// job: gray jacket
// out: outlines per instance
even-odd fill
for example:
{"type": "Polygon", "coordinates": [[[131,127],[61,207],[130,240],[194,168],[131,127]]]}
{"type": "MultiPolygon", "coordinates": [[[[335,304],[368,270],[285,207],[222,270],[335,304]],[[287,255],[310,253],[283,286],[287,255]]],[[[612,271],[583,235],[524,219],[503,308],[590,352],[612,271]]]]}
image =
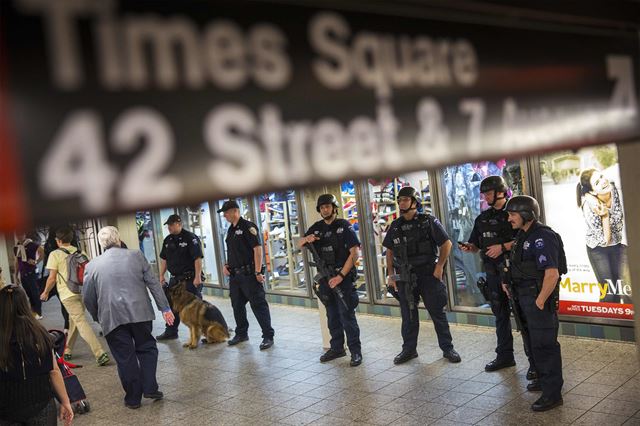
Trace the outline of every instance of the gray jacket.
{"type": "Polygon", "coordinates": [[[159,310],[163,312],[170,310],[169,304],[159,281],[153,273],[148,262],[141,251],[113,247],[107,250],[101,255],[93,259],[87,264],[84,275],[83,298],[87,310],[95,321],[99,322],[105,336],[119,326],[125,324],[150,321],[155,319],[154,311],[147,290],[151,292],[159,310]]]}

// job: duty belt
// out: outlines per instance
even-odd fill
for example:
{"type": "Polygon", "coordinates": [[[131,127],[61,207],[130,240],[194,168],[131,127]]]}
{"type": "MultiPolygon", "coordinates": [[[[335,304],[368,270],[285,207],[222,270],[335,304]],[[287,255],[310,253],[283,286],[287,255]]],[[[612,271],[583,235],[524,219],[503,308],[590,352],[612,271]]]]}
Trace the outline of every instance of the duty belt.
{"type": "Polygon", "coordinates": [[[241,265],[243,266],[233,267],[229,267],[229,272],[230,270],[231,275],[236,275],[240,274],[249,275],[254,275],[255,273],[255,269],[253,265],[241,265]]]}
{"type": "Polygon", "coordinates": [[[178,281],[182,280],[189,281],[193,280],[195,277],[195,272],[193,271],[189,271],[184,273],[173,275],[175,274],[171,274],[171,279],[174,279],[178,281]]]}
{"type": "Polygon", "coordinates": [[[514,287],[515,292],[520,296],[537,296],[538,294],[538,290],[536,285],[526,285],[522,286],[517,284],[514,287]]]}

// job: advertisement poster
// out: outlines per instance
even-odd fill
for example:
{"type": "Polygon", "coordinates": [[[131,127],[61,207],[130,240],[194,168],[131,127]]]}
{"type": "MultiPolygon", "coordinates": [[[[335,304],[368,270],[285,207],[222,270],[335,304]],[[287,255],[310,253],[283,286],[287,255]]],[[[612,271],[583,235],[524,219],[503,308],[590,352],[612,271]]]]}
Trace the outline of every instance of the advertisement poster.
{"type": "Polygon", "coordinates": [[[633,319],[632,293],[626,252],[627,246],[622,189],[620,185],[617,148],[613,144],[582,149],[576,152],[569,151],[554,153],[540,159],[546,223],[562,236],[568,264],[568,273],[562,277],[560,284],[560,314],[602,318],[633,319]]]}

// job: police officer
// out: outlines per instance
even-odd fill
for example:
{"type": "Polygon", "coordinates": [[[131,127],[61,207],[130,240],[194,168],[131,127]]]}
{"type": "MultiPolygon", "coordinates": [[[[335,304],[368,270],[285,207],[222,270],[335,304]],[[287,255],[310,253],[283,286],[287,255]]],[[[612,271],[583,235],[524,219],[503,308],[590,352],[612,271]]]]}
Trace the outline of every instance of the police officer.
{"type": "Polygon", "coordinates": [[[239,206],[235,200],[227,200],[217,212],[223,212],[225,218],[231,225],[228,230],[226,240],[228,258],[223,270],[224,274],[230,277],[230,296],[236,324],[235,335],[227,344],[232,346],[248,340],[248,330],[249,324],[247,319],[246,304],[248,302],[262,330],[262,341],[259,347],[263,350],[270,348],[274,342],[274,331],[271,325],[270,313],[263,285],[265,281],[264,270],[262,263],[262,247],[258,234],[258,229],[256,225],[240,216],[239,206]]]}
{"type": "Polygon", "coordinates": [[[346,355],[344,348],[345,333],[351,357],[350,366],[359,366],[362,362],[360,332],[355,312],[359,299],[353,283],[357,272],[355,262],[359,255],[359,241],[353,228],[347,220],[337,217],[338,205],[336,197],[331,194],[323,194],[317,200],[316,209],[323,219],[314,223],[300,240],[299,245],[313,244],[318,254],[327,266],[336,273],[328,281],[320,283],[321,286],[327,286],[331,289],[337,288],[341,290],[345,303],[340,300],[335,292],[324,287],[319,290],[324,291],[327,297],[327,304],[326,308],[328,328],[331,336],[330,349],[320,357],[320,362],[327,362],[346,355]]]}
{"type": "MultiPolygon", "coordinates": [[[[174,214],[169,216],[164,224],[168,226],[169,234],[164,240],[162,249],[160,253],[160,281],[165,289],[181,280],[187,281],[186,289],[202,300],[202,262],[203,254],[200,240],[195,234],[183,229],[182,221],[179,215],[174,214]],[[165,276],[167,269],[171,276],[167,287],[165,276]]],[[[174,311],[175,319],[173,325],[166,324],[164,332],[155,338],[162,340],[178,339],[178,327],[180,323],[179,313],[174,311]]],[[[166,296],[170,302],[169,292],[165,291],[166,296]]]]}
{"type": "Polygon", "coordinates": [[[460,356],[454,349],[448,322],[444,309],[447,301],[446,289],[442,279],[447,258],[451,250],[452,244],[440,221],[431,215],[416,212],[420,196],[413,187],[404,187],[399,191],[397,199],[401,217],[393,221],[383,242],[385,248],[388,273],[387,281],[390,287],[397,292],[399,298],[402,318],[401,330],[403,339],[402,351],[394,359],[394,364],[400,364],[419,356],[416,350],[419,327],[417,306],[420,296],[433,322],[443,356],[453,363],[461,362],[460,356]],[[410,306],[405,286],[411,284],[406,282],[396,282],[393,271],[398,272],[402,261],[408,261],[417,282],[412,298],[417,302],[410,306]],[[402,259],[399,254],[406,249],[407,259],[402,259]]]}
{"type": "MultiPolygon", "coordinates": [[[[531,405],[533,411],[545,411],[563,404],[561,390],[563,385],[561,351],[557,340],[558,330],[558,320],[556,309],[557,285],[560,277],[559,270],[561,259],[561,241],[554,231],[538,222],[540,212],[538,203],[534,198],[527,196],[516,196],[509,200],[506,207],[511,225],[515,229],[519,230],[510,254],[510,269],[514,292],[514,296],[517,300],[521,311],[526,320],[527,335],[538,377],[526,387],[530,391],[542,391],[542,396],[531,405]]],[[[508,295],[508,287],[503,283],[503,288],[508,295]]]]}
{"type": "Polygon", "coordinates": [[[510,250],[517,231],[513,229],[508,221],[508,214],[504,208],[506,204],[508,187],[504,179],[500,176],[488,176],[480,183],[480,191],[490,208],[483,211],[476,219],[467,243],[459,243],[459,248],[465,252],[480,252],[486,274],[486,290],[482,293],[490,304],[492,311],[496,318],[496,333],[497,339],[496,358],[485,366],[485,371],[490,372],[513,366],[515,366],[509,302],[501,287],[501,265],[504,261],[505,254],[510,250]]]}

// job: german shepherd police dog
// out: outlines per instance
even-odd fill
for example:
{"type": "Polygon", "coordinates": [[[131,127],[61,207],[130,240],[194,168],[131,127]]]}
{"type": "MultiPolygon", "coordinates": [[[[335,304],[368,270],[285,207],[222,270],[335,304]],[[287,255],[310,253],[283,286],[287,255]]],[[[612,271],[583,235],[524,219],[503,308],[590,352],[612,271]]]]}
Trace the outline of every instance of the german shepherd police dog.
{"type": "Polygon", "coordinates": [[[191,349],[196,349],[201,335],[205,336],[202,342],[211,343],[217,343],[224,342],[229,336],[229,329],[225,320],[220,310],[211,303],[201,300],[191,293],[186,290],[186,282],[181,280],[169,287],[170,303],[173,311],[179,313],[181,321],[189,327],[190,331],[190,340],[182,346],[191,349]]]}

